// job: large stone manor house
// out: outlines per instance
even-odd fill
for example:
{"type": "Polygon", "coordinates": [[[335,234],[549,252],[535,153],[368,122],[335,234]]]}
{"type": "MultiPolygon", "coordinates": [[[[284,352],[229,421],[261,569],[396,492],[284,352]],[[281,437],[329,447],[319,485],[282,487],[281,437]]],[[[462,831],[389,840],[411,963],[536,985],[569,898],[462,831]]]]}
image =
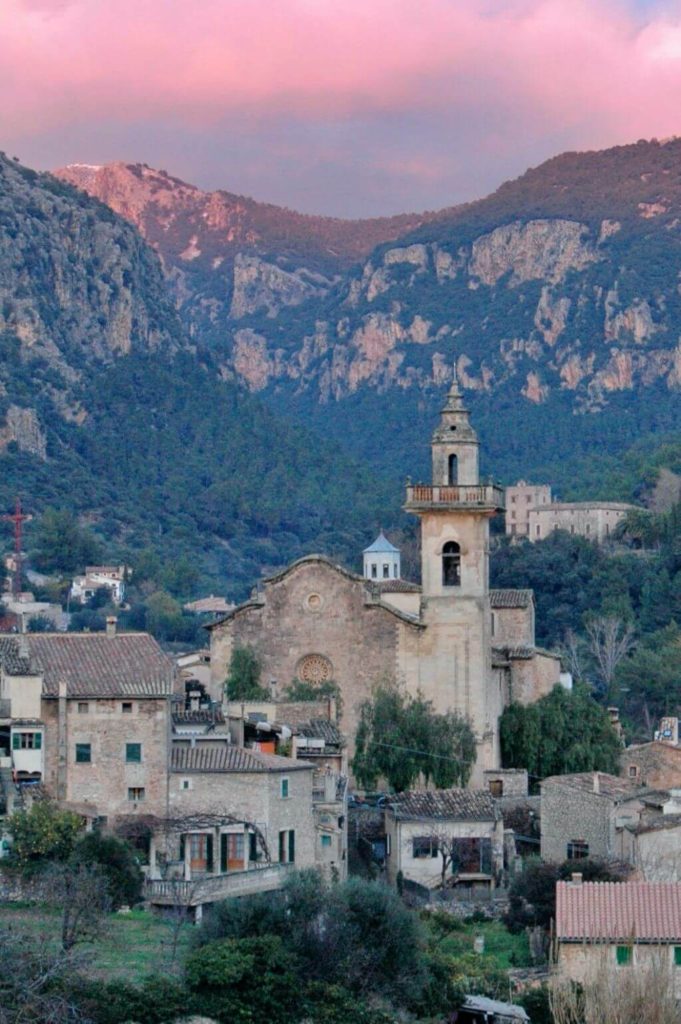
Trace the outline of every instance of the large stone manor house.
{"type": "Polygon", "coordinates": [[[213,697],[219,700],[234,646],[250,646],[260,655],[264,681],[282,698],[288,684],[296,678],[315,683],[332,679],[341,690],[341,724],[352,752],[359,707],[378,682],[393,682],[432,701],[437,711],[457,710],[469,719],[477,737],[477,759],[470,785],[481,785],[484,771],[500,767],[498,718],[511,699],[529,704],[550,691],[560,678],[559,658],[535,647],[533,598],[531,590],[489,590],[489,526],[491,517],[503,510],[503,489],[479,480],[479,442],[454,381],[432,439],[432,484],[407,486],[405,510],[419,517],[421,526],[422,585],[400,579],[398,552],[382,536],[364,555],[364,576],[357,575],[316,554],[305,556],[263,582],[250,599],[210,626],[213,697]]]}

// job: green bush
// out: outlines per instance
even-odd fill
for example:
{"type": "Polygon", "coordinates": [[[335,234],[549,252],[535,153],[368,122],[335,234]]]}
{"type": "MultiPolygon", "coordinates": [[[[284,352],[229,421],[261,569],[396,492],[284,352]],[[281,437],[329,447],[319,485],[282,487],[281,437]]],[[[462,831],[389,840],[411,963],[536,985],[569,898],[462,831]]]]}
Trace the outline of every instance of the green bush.
{"type": "Polygon", "coordinates": [[[73,852],[73,858],[78,864],[97,865],[107,880],[110,899],[114,910],[124,905],[132,906],[140,901],[143,877],[134,849],[125,841],[115,836],[95,831],[84,834],[77,842],[73,852]]]}

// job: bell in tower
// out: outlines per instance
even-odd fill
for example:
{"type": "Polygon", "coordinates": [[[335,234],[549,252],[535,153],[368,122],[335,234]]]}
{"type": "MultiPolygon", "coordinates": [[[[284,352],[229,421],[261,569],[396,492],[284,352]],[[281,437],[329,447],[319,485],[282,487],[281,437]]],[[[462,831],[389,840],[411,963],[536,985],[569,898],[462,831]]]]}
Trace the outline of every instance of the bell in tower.
{"type": "Polygon", "coordinates": [[[454,379],[448,394],[446,403],[441,412],[440,422],[432,436],[432,484],[442,486],[475,485],[479,484],[479,444],[477,436],[470,423],[468,410],[464,406],[455,372],[454,379]]]}

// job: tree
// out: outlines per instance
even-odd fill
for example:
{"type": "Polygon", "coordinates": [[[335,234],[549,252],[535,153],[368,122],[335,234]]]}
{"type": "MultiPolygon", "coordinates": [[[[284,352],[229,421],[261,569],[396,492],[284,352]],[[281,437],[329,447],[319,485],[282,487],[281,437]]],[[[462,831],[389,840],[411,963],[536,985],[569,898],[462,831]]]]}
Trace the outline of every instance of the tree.
{"type": "Polygon", "coordinates": [[[599,616],[586,622],[586,630],[590,650],[596,662],[606,695],[610,695],[613,681],[617,667],[630,651],[634,643],[634,631],[631,623],[625,622],[617,616],[599,616]]]}
{"type": "Polygon", "coordinates": [[[607,711],[594,700],[587,687],[577,684],[571,692],[558,685],[547,695],[531,705],[512,704],[504,710],[499,724],[503,766],[509,768],[525,768],[535,780],[558,774],[596,770],[617,774],[621,746],[619,738],[612,728],[607,711]]]}
{"type": "Polygon", "coordinates": [[[677,713],[681,697],[681,630],[674,622],[666,627],[646,637],[633,654],[619,664],[616,675],[615,693],[628,717],[642,724],[640,734],[649,739],[661,716],[677,713]]]}
{"type": "Polygon", "coordinates": [[[535,858],[526,861],[522,872],[515,877],[509,890],[509,909],[503,921],[512,933],[539,926],[547,930],[555,917],[556,895],[556,883],[560,880],[568,880],[576,869],[581,873],[585,881],[624,881],[631,872],[631,867],[618,862],[606,862],[595,859],[567,860],[560,865],[543,862],[535,858]]]}
{"type": "Polygon", "coordinates": [[[226,695],[229,700],[250,700],[267,699],[269,695],[268,690],[260,685],[261,665],[259,658],[251,647],[245,646],[235,646],[232,652],[225,688],[226,695]]]}
{"type": "Polygon", "coordinates": [[[125,905],[131,906],[139,902],[141,895],[143,876],[134,850],[129,843],[116,836],[96,831],[83,834],[76,843],[72,856],[73,861],[79,865],[97,867],[106,879],[111,907],[115,910],[125,905]]]}
{"type": "Polygon", "coordinates": [[[616,970],[609,958],[610,949],[594,946],[589,952],[589,969],[585,978],[577,985],[564,975],[556,973],[549,986],[549,998],[554,1024],[621,1024],[625,1022],[644,1022],[648,1024],[681,1024],[681,1013],[675,991],[674,969],[665,950],[659,955],[651,954],[643,964],[637,964],[634,970],[616,970]]]}
{"type": "Polygon", "coordinates": [[[384,778],[392,790],[399,793],[411,787],[421,775],[440,789],[456,785],[465,786],[470,776],[476,755],[475,737],[468,721],[455,712],[440,714],[433,711],[431,702],[403,694],[394,687],[382,686],[375,690],[372,700],[365,701],[361,707],[353,766],[353,771],[359,783],[366,788],[374,788],[380,778],[384,778]]]}
{"type": "Polygon", "coordinates": [[[75,516],[66,509],[47,508],[37,521],[32,537],[31,560],[37,569],[48,572],[53,571],[68,573],[83,571],[87,564],[97,563],[101,557],[101,548],[99,542],[90,531],[80,526],[75,516]]]}
{"type": "Polygon", "coordinates": [[[61,911],[61,943],[63,951],[69,951],[77,944],[97,937],[102,929],[105,917],[112,910],[107,877],[99,865],[73,862],[65,863],[54,862],[42,876],[42,890],[44,901],[58,906],[61,911]]]}
{"type": "Polygon", "coordinates": [[[85,965],[83,953],[53,948],[55,944],[7,929],[0,929],[0,962],[3,966],[0,976],[0,1024],[21,1024],[32,1021],[48,1024],[84,1024],[87,1018],[69,992],[69,984],[77,970],[85,965]]]}
{"type": "Polygon", "coordinates": [[[7,829],[12,839],[11,854],[11,862],[17,865],[24,872],[34,870],[50,860],[67,860],[71,855],[77,840],[83,829],[82,818],[73,812],[60,810],[51,801],[41,800],[33,803],[29,809],[16,811],[7,820],[7,829]]]}

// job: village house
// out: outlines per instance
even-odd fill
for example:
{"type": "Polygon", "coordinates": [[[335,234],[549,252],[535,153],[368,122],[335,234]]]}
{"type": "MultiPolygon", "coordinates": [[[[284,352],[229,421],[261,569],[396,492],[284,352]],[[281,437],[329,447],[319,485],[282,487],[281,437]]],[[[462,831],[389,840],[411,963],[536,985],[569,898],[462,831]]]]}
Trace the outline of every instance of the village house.
{"type": "Polygon", "coordinates": [[[620,859],[622,855],[621,842],[618,842],[618,831],[626,820],[637,822],[642,805],[639,790],[628,780],[601,772],[586,772],[549,777],[541,782],[541,856],[543,860],[558,863],[568,859],[596,858],[606,860],[620,859]]]}
{"type": "Polygon", "coordinates": [[[577,873],[570,882],[557,882],[556,895],[555,947],[555,968],[558,974],[582,984],[594,973],[603,969],[616,972],[664,966],[671,972],[677,997],[681,997],[681,883],[623,882],[583,882],[577,873]]]}
{"type": "Polygon", "coordinates": [[[405,880],[430,889],[441,887],[444,869],[444,885],[471,893],[488,892],[499,883],[503,868],[504,834],[503,819],[490,792],[457,789],[406,792],[392,797],[384,809],[387,878],[396,885],[398,874],[405,880]]]}
{"type": "Polygon", "coordinates": [[[93,598],[99,589],[107,590],[109,599],[114,605],[119,605],[123,602],[125,593],[126,565],[118,566],[86,566],[85,574],[74,577],[70,590],[70,599],[77,602],[84,603],[93,598]]]}
{"type": "Polygon", "coordinates": [[[634,783],[648,788],[661,789],[681,788],[681,747],[657,739],[649,742],[625,747],[620,756],[620,775],[634,783]]]}
{"type": "MultiPolygon", "coordinates": [[[[432,439],[432,484],[408,485],[405,509],[419,518],[421,525],[421,586],[400,579],[399,552],[389,549],[364,551],[365,575],[357,575],[316,554],[305,557],[263,581],[246,602],[210,626],[212,697],[219,700],[235,646],[251,647],[261,660],[265,685],[276,679],[280,687],[297,678],[309,684],[336,683],[342,699],[340,726],[353,753],[359,709],[379,680],[400,684],[411,694],[421,693],[439,712],[457,711],[470,720],[477,739],[477,755],[470,786],[482,786],[484,770],[500,766],[498,719],[511,699],[529,703],[548,693],[559,680],[561,664],[557,656],[535,648],[532,601],[525,591],[515,604],[508,591],[494,603],[489,588],[489,521],[504,505],[503,490],[479,480],[478,442],[456,382],[451,389],[432,439]]],[[[387,547],[380,536],[376,546],[387,547]]]]}
{"type": "Polygon", "coordinates": [[[539,505],[529,510],[529,539],[533,542],[544,539],[557,530],[562,530],[573,535],[581,536],[601,544],[611,539],[617,526],[631,510],[635,510],[636,506],[619,502],[593,502],[565,502],[539,505]]]}
{"type": "Polygon", "coordinates": [[[132,838],[149,856],[145,897],[153,903],[197,906],[228,895],[279,887],[287,866],[334,868],[341,877],[346,869],[345,792],[327,767],[342,759],[342,742],[337,730],[308,723],[308,744],[321,732],[323,742],[316,750],[317,763],[247,748],[236,742],[220,705],[210,701],[201,682],[179,679],[174,665],[148,633],[119,633],[112,618],[105,633],[0,635],[0,777],[6,814],[21,806],[30,793],[48,797],[81,815],[89,827],[108,827],[132,838]]]}
{"type": "Polygon", "coordinates": [[[547,505],[551,503],[551,486],[544,484],[529,484],[521,480],[514,485],[505,488],[505,503],[506,507],[505,522],[505,531],[508,536],[517,537],[528,537],[530,529],[529,520],[530,509],[547,505]]]}

